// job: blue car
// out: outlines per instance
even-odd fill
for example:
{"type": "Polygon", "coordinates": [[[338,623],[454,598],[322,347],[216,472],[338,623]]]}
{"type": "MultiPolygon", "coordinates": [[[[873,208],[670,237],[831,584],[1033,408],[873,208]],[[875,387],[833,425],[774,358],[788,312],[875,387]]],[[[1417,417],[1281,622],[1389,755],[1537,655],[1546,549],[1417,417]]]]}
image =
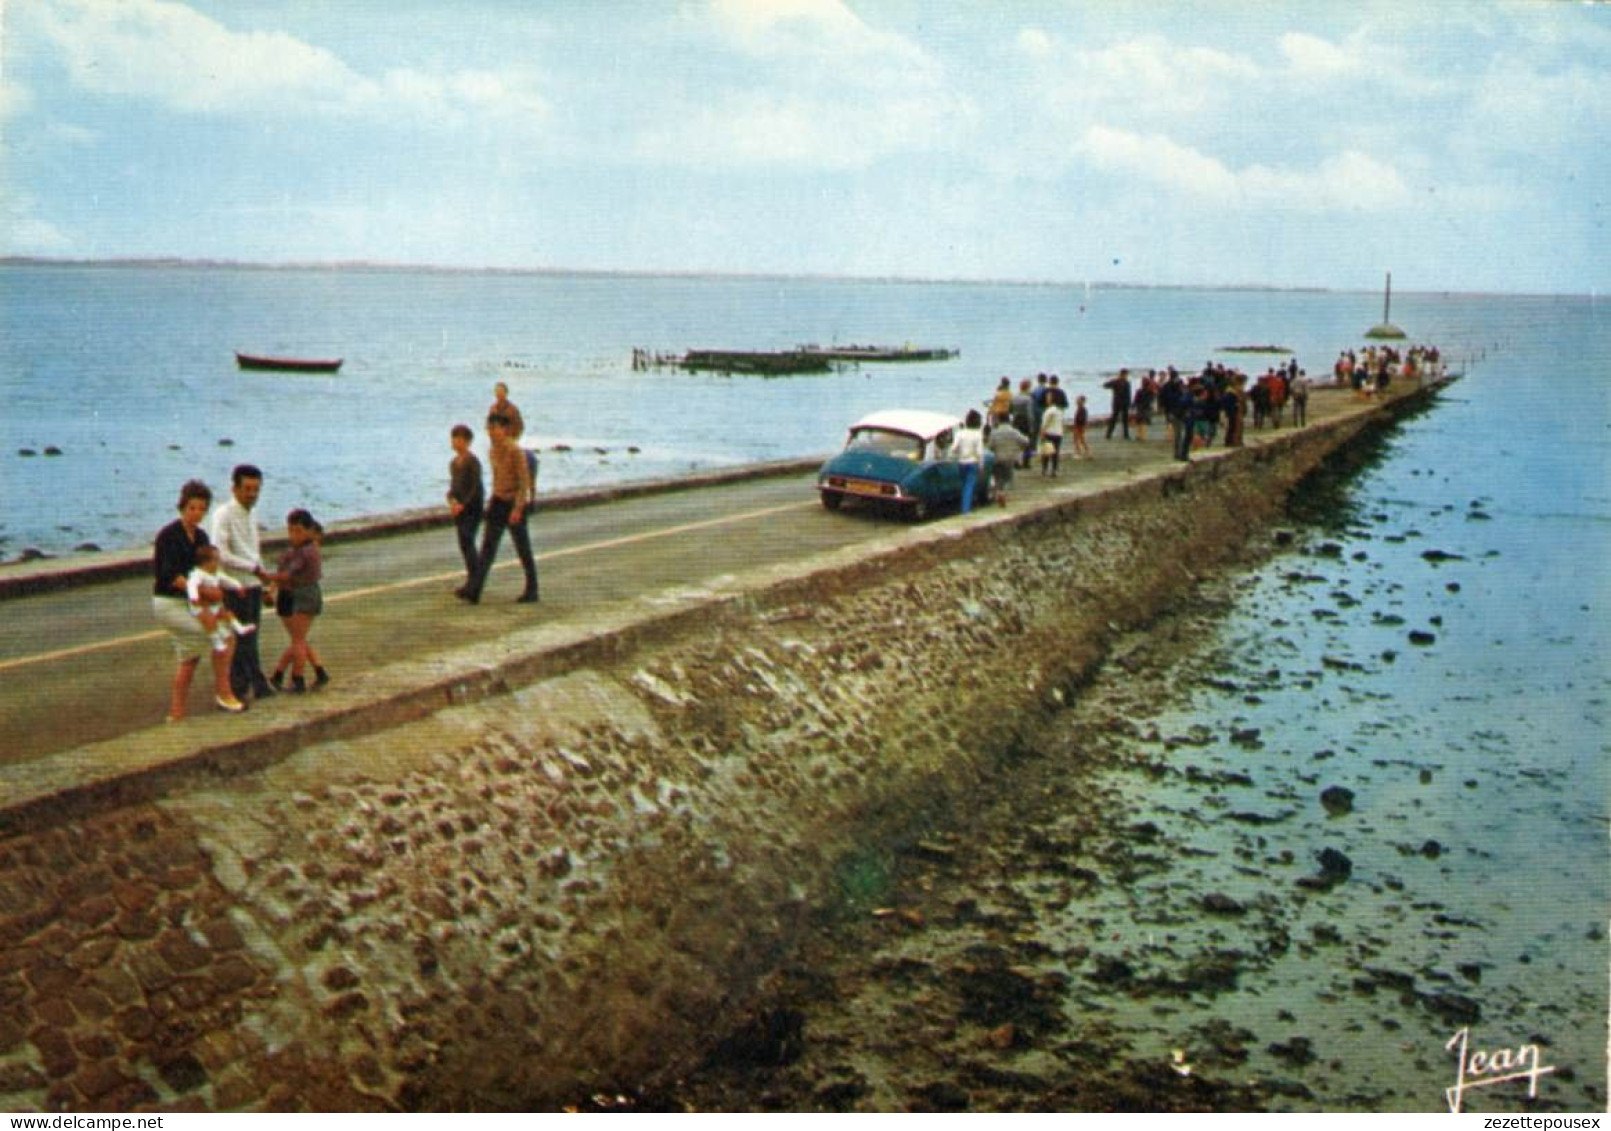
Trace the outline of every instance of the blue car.
{"type": "MultiPolygon", "coordinates": [[[[886,410],[869,415],[851,426],[845,448],[824,464],[818,474],[817,485],[824,508],[836,512],[847,499],[871,501],[896,508],[912,519],[922,520],[935,512],[960,507],[962,484],[960,468],[952,456],[952,446],[962,422],[955,416],[920,410],[886,410]]],[[[988,450],[984,454],[974,498],[975,507],[991,501],[993,457],[988,450]]]]}

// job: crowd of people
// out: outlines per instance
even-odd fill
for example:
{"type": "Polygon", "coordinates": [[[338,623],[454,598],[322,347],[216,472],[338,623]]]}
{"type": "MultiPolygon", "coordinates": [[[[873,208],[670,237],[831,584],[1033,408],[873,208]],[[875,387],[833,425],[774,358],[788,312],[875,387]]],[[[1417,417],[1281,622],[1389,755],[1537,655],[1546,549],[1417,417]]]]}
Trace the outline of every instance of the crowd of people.
{"type": "MultiPolygon", "coordinates": [[[[1189,462],[1192,452],[1220,443],[1224,447],[1242,447],[1247,421],[1256,430],[1307,425],[1312,380],[1294,357],[1282,366],[1271,366],[1258,377],[1210,360],[1196,375],[1185,376],[1174,366],[1148,370],[1135,381],[1127,368],[1102,383],[1111,396],[1104,436],[1144,442],[1156,414],[1161,413],[1169,430],[1174,459],[1189,462]]],[[[978,412],[970,413],[962,432],[982,428],[981,444],[995,454],[994,482],[998,501],[1004,504],[1015,471],[1030,468],[1038,454],[1042,476],[1057,477],[1065,438],[1075,459],[1093,458],[1086,436],[1091,423],[1084,396],[1075,396],[1073,406],[1056,373],[1021,379],[1015,392],[1010,377],[1002,377],[987,404],[988,419],[972,423],[978,412]]],[[[1337,387],[1352,387],[1361,399],[1385,390],[1394,376],[1412,380],[1441,376],[1443,363],[1437,347],[1415,346],[1402,352],[1394,346],[1367,346],[1362,357],[1351,350],[1342,351],[1332,373],[1337,387]]],[[[964,492],[964,510],[972,503],[964,492]]]]}
{"type": "Polygon", "coordinates": [[[1353,350],[1343,350],[1332,369],[1336,385],[1353,388],[1356,399],[1365,399],[1386,389],[1393,377],[1398,376],[1408,380],[1441,376],[1443,363],[1437,347],[1414,346],[1402,353],[1396,347],[1371,345],[1366,348],[1362,358],[1353,350]]]}
{"type": "MultiPolygon", "coordinates": [[[[1254,429],[1283,426],[1289,408],[1293,425],[1305,425],[1312,381],[1294,359],[1285,366],[1272,367],[1256,379],[1221,363],[1209,362],[1197,375],[1186,377],[1173,366],[1149,370],[1134,381],[1130,369],[1123,369],[1102,384],[1111,396],[1105,439],[1144,442],[1156,414],[1161,413],[1169,429],[1174,458],[1188,462],[1192,451],[1208,447],[1218,440],[1226,447],[1242,446],[1245,420],[1251,415],[1254,429]]],[[[1009,377],[1002,377],[988,405],[988,421],[965,423],[963,431],[982,427],[982,444],[995,454],[996,496],[1003,504],[1015,470],[1029,469],[1038,456],[1042,476],[1058,477],[1065,440],[1074,459],[1093,459],[1087,436],[1092,421],[1083,394],[1071,401],[1057,374],[1043,374],[1021,380],[1015,392],[1009,377]]]]}
{"type": "MultiPolygon", "coordinates": [[[[265,478],[261,468],[242,463],[232,470],[230,496],[213,508],[213,491],[201,480],[189,480],[180,489],[177,518],[157,533],[153,556],[153,616],[167,632],[177,660],[166,721],[177,722],[186,716],[190,689],[203,657],[210,657],[214,702],[219,710],[239,714],[251,703],[287,691],[298,694],[324,687],[331,678],[309,636],[323,609],[323,527],[306,508],[293,509],[286,517],[286,548],[270,570],[262,557],[261,532],[255,512],[265,478]],[[258,647],[264,603],[271,602],[289,641],[270,674],[264,672],[258,647]]],[[[538,600],[537,571],[526,523],[536,492],[536,459],[517,444],[524,427],[519,409],[508,398],[508,388],[499,382],[487,419],[493,487],[488,497],[479,460],[470,449],[474,432],[463,423],[452,428],[448,500],[466,570],[466,582],[454,592],[463,600],[479,603],[504,533],[509,532],[525,573],[525,587],[517,601],[531,604],[538,600]]]]}

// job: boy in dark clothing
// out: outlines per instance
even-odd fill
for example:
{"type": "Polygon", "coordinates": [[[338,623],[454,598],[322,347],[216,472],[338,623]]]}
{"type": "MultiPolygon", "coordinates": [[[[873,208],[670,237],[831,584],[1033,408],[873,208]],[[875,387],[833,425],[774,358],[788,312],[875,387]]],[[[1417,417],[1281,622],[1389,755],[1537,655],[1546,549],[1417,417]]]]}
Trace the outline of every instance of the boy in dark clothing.
{"type": "Polygon", "coordinates": [[[1104,387],[1110,390],[1112,395],[1110,415],[1106,431],[1106,439],[1112,440],[1115,427],[1121,426],[1124,440],[1130,439],[1128,418],[1132,400],[1132,390],[1127,369],[1121,369],[1118,376],[1104,383],[1104,387]]]}
{"type": "Polygon", "coordinates": [[[470,449],[474,434],[467,425],[458,424],[451,430],[451,444],[455,454],[450,464],[450,488],[447,494],[447,502],[454,519],[460,551],[466,567],[466,582],[455,591],[455,595],[464,597],[475,580],[478,570],[476,539],[483,515],[485,501],[482,468],[479,459],[470,449]]]}

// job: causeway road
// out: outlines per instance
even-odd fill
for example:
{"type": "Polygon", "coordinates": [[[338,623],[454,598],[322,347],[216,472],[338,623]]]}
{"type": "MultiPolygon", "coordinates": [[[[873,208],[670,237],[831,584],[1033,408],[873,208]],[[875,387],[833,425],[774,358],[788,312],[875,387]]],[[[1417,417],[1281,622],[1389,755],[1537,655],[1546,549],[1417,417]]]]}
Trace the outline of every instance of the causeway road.
{"type": "MultiPolygon", "coordinates": [[[[164,725],[174,661],[168,641],[152,622],[148,574],[0,599],[0,805],[45,797],[55,779],[114,773],[91,766],[114,758],[128,774],[143,764],[183,756],[189,747],[228,750],[273,731],[283,734],[350,699],[351,732],[391,722],[375,707],[381,692],[364,694],[366,680],[381,684],[412,661],[414,678],[424,679],[432,660],[545,626],[554,641],[586,639],[672,603],[679,589],[698,590],[760,566],[796,564],[817,554],[898,537],[905,528],[864,508],[825,512],[814,491],[814,461],[802,461],[691,488],[669,483],[654,491],[588,505],[574,498],[564,509],[539,509],[530,526],[539,561],[542,599],[537,605],[517,605],[520,567],[506,537],[482,604],[472,607],[452,596],[464,576],[451,526],[369,538],[348,535],[326,547],[326,610],[311,638],[334,680],[325,691],[273,697],[238,717],[213,710],[205,660],[191,691],[190,719],[164,725]]],[[[1064,461],[1059,479],[1021,470],[1008,514],[1173,471],[1167,428],[1155,425],[1146,442],[1107,441],[1092,427],[1092,461],[1064,461]]],[[[1311,397],[1310,424],[1373,410],[1377,405],[1325,387],[1311,397]]],[[[287,640],[276,619],[266,615],[259,646],[270,670],[287,640]]],[[[1002,513],[993,506],[971,516],[941,516],[924,528],[988,521],[1002,513]]],[[[1290,435],[1292,429],[1246,431],[1246,446],[1256,447],[1290,435]]],[[[261,505],[264,514],[279,514],[287,504],[271,490],[261,505]]],[[[1231,453],[1217,447],[1193,459],[1215,459],[1231,453]]]]}

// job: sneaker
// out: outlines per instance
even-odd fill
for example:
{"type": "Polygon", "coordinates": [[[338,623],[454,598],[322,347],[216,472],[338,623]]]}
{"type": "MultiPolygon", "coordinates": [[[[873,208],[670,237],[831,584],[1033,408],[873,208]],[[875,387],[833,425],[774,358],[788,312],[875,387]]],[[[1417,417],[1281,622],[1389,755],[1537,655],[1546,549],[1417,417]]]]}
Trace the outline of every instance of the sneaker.
{"type": "Polygon", "coordinates": [[[320,667],[316,669],[316,674],[313,688],[318,689],[323,687],[329,683],[331,679],[326,669],[320,667]]]}
{"type": "Polygon", "coordinates": [[[254,697],[258,699],[264,699],[272,696],[278,693],[277,689],[269,681],[260,679],[254,688],[253,693],[254,697]]]}
{"type": "Polygon", "coordinates": [[[247,709],[245,704],[232,695],[228,697],[215,697],[215,703],[220,710],[230,713],[241,713],[247,709]]]}
{"type": "Polygon", "coordinates": [[[276,670],[269,679],[269,683],[275,692],[283,690],[285,674],[282,670],[276,670]]]}
{"type": "Polygon", "coordinates": [[[536,592],[526,592],[516,599],[516,603],[526,604],[529,603],[538,603],[539,597],[536,592]]]}
{"type": "Polygon", "coordinates": [[[292,683],[291,692],[295,694],[301,694],[307,691],[305,680],[303,676],[292,676],[292,683]]]}

